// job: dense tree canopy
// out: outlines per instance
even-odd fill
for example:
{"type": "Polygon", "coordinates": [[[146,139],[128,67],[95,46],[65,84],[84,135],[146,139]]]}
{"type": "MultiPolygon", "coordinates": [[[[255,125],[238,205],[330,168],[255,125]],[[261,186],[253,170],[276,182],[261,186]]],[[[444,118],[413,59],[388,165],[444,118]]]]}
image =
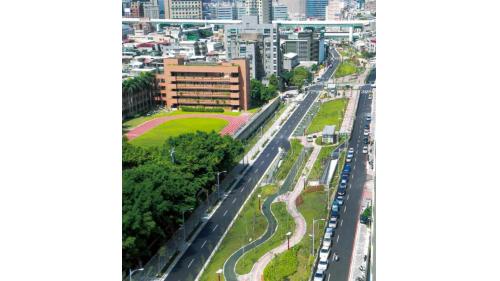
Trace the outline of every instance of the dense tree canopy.
{"type": "Polygon", "coordinates": [[[273,74],[270,78],[269,86],[265,86],[259,81],[255,79],[251,79],[251,102],[253,106],[260,106],[275,97],[276,97],[278,88],[278,82],[277,78],[273,74]]]}
{"type": "Polygon", "coordinates": [[[309,82],[312,81],[312,75],[310,71],[307,68],[303,67],[296,67],[293,71],[293,75],[291,79],[291,83],[295,86],[302,88],[302,87],[307,80],[309,82]]]}
{"type": "Polygon", "coordinates": [[[243,152],[243,147],[240,141],[235,140],[228,136],[223,137],[216,133],[196,132],[169,138],[161,148],[144,149],[124,142],[122,156],[123,175],[122,208],[122,239],[123,269],[139,265],[139,260],[143,263],[157,251],[158,247],[174,233],[181,223],[181,214],[183,210],[196,207],[199,200],[196,196],[200,190],[211,191],[216,179],[216,171],[231,170],[237,156],[243,152]],[[172,147],[174,152],[174,163],[170,154],[172,147]]]}

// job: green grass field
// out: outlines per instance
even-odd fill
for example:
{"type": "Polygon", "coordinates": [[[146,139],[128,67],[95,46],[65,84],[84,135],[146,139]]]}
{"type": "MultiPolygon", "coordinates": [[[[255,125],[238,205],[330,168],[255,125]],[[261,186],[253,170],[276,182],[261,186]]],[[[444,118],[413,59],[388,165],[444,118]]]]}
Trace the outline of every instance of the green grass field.
{"type": "Polygon", "coordinates": [[[223,113],[200,112],[186,112],[180,110],[176,111],[169,111],[171,112],[162,111],[158,113],[154,114],[150,116],[143,116],[127,120],[121,124],[126,129],[131,129],[145,122],[159,117],[170,116],[178,115],[199,114],[199,113],[206,114],[204,113],[211,114],[222,114],[230,116],[238,116],[242,113],[238,112],[234,112],[226,111],[223,113]]]}
{"type": "Polygon", "coordinates": [[[354,63],[348,60],[346,60],[340,64],[336,72],[335,73],[335,78],[338,78],[353,74],[357,73],[358,69],[354,63]]]}
{"type": "Polygon", "coordinates": [[[249,273],[253,266],[256,261],[266,253],[286,241],[286,233],[290,231],[292,234],[295,227],[295,223],[292,216],[287,212],[286,206],[285,202],[279,202],[271,205],[271,209],[278,222],[278,226],[276,231],[271,238],[262,244],[251,250],[241,257],[238,261],[236,265],[236,273],[241,275],[249,273]]]}
{"type": "Polygon", "coordinates": [[[213,130],[218,132],[230,123],[226,120],[215,118],[187,118],[185,119],[177,119],[168,121],[154,128],[140,136],[130,141],[130,143],[136,145],[144,147],[152,147],[161,145],[170,137],[179,136],[177,135],[198,131],[202,131],[209,132],[213,130]]]}
{"type": "Polygon", "coordinates": [[[344,98],[331,101],[321,104],[320,110],[316,115],[307,129],[306,134],[321,132],[326,125],[335,125],[337,132],[340,128],[340,127],[348,100],[344,98]]]}
{"type": "MultiPolygon", "coordinates": [[[[200,281],[214,281],[217,276],[216,271],[221,268],[223,268],[224,263],[230,256],[233,253],[244,245],[247,244],[250,238],[254,240],[261,236],[265,231],[267,227],[267,223],[263,215],[259,210],[258,194],[262,194],[261,203],[270,195],[276,193],[277,189],[276,185],[267,185],[269,186],[264,186],[255,191],[242,210],[240,214],[222,242],[220,246],[214,255],[201,276],[200,281]]],[[[206,245],[212,249],[216,246],[214,245],[206,245]]],[[[222,275],[220,280],[224,280],[222,275]]]]}
{"type": "Polygon", "coordinates": [[[276,176],[277,180],[281,180],[285,179],[293,165],[297,159],[303,147],[303,146],[298,139],[292,139],[291,142],[291,148],[287,153],[280,166],[277,171],[276,176]]]}
{"type": "Polygon", "coordinates": [[[336,146],[331,145],[333,146],[330,146],[322,147],[314,164],[309,175],[308,179],[311,180],[317,180],[321,177],[325,163],[323,163],[326,159],[329,156],[336,146]]]}
{"type": "MultiPolygon", "coordinates": [[[[304,192],[301,194],[303,201],[298,208],[306,220],[307,226],[307,235],[303,237],[299,244],[295,245],[290,251],[285,251],[272,260],[265,269],[264,274],[272,277],[266,280],[272,281],[277,280],[281,280],[298,281],[309,280],[311,272],[311,267],[314,261],[314,256],[311,255],[312,241],[308,234],[312,233],[312,219],[326,218],[326,195],[324,191],[316,191],[314,192],[304,192]],[[289,268],[291,266],[296,268],[289,268]]],[[[321,236],[326,222],[320,221],[315,223],[315,248],[318,249],[321,236]]]]}

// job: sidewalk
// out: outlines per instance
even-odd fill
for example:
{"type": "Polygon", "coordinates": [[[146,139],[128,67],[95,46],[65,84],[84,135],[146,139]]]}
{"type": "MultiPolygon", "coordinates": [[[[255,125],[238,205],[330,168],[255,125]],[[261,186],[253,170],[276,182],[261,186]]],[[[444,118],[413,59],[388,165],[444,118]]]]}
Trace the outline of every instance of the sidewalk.
{"type": "MultiPolygon", "coordinates": [[[[292,216],[295,222],[296,226],[290,239],[290,248],[299,243],[306,233],[307,228],[307,224],[304,218],[297,208],[296,204],[296,200],[300,195],[305,187],[304,184],[309,172],[306,174],[302,174],[295,186],[292,192],[289,192],[282,195],[275,199],[275,202],[284,201],[286,204],[288,213],[292,216]]],[[[262,280],[264,271],[266,267],[276,255],[288,250],[288,241],[284,241],[282,244],[263,255],[254,265],[250,273],[244,276],[240,276],[239,280],[243,281],[258,281],[262,280]]],[[[321,147],[316,145],[315,144],[313,150],[309,158],[304,167],[311,167],[318,157],[321,147]]]]}

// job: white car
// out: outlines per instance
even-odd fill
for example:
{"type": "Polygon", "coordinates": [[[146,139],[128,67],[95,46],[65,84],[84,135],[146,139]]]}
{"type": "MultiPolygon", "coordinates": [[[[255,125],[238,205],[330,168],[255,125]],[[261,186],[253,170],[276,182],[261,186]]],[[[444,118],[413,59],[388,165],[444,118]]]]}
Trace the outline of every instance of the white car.
{"type": "Polygon", "coordinates": [[[328,227],[330,227],[334,229],[336,228],[337,224],[337,218],[333,217],[332,217],[329,222],[328,227]]]}
{"type": "Polygon", "coordinates": [[[352,147],[350,147],[348,151],[348,153],[349,153],[353,154],[354,152],[354,148],[352,147]]]}
{"type": "Polygon", "coordinates": [[[369,134],[369,130],[365,129],[364,132],[364,136],[368,136],[369,134]]]}
{"type": "Polygon", "coordinates": [[[363,152],[364,154],[368,153],[368,146],[366,145],[364,146],[363,147],[363,152]]]}
{"type": "Polygon", "coordinates": [[[323,245],[321,246],[326,247],[330,247],[332,243],[332,239],[330,238],[324,238],[323,241],[323,245]]]}
{"type": "Polygon", "coordinates": [[[320,256],[320,260],[325,260],[325,259],[327,260],[330,254],[330,248],[328,247],[323,246],[320,251],[319,258],[320,256]]]}
{"type": "Polygon", "coordinates": [[[319,270],[315,273],[313,281],[323,281],[324,279],[324,275],[323,271],[319,270]]]}
{"type": "Polygon", "coordinates": [[[323,261],[319,261],[317,269],[319,270],[317,271],[325,271],[327,269],[328,265],[328,260],[321,260],[323,261]]]}

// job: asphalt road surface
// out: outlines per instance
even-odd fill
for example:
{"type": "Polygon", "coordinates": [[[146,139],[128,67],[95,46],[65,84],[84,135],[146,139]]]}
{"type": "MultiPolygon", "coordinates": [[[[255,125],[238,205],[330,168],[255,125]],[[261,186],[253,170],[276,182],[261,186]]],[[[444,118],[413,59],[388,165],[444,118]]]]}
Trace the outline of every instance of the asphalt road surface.
{"type": "MultiPolygon", "coordinates": [[[[338,261],[332,261],[332,254],[330,258],[329,266],[325,272],[325,281],[347,281],[349,277],[349,271],[355,236],[356,228],[359,221],[359,216],[363,189],[366,179],[366,159],[367,155],[362,153],[363,143],[363,134],[364,126],[367,122],[365,119],[365,114],[371,112],[371,100],[369,100],[367,94],[361,94],[360,97],[354,126],[349,145],[349,147],[353,147],[355,152],[351,165],[352,170],[346,194],[344,197],[344,205],[342,206],[339,219],[333,240],[331,253],[335,252],[339,257],[338,261]]],[[[366,85],[361,89],[370,89],[372,86],[366,85]]]]}
{"type": "MultiPolygon", "coordinates": [[[[168,281],[190,281],[194,280],[231,222],[240,208],[255,186],[278,152],[278,148],[281,147],[288,151],[290,146],[288,139],[298,123],[305,114],[317,96],[319,90],[323,87],[320,85],[314,85],[309,88],[309,92],[292,115],[280,129],[251,167],[246,175],[227,197],[200,232],[193,242],[181,257],[165,280],[168,281]]],[[[324,76],[327,81],[332,74],[334,69],[338,63],[336,59],[330,68],[326,71],[324,76]]],[[[213,271],[214,279],[217,275],[213,271]]]]}

